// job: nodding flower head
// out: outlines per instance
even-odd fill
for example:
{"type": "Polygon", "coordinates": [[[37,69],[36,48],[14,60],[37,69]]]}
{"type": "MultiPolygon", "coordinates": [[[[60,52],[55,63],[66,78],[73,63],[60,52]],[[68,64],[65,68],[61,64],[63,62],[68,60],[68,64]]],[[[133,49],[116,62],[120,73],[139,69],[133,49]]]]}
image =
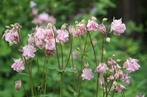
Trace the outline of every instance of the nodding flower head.
{"type": "Polygon", "coordinates": [[[130,72],[134,72],[138,70],[139,70],[140,66],[138,63],[138,60],[136,59],[131,58],[127,59],[124,63],[124,68],[125,68],[130,72]]]}
{"type": "Polygon", "coordinates": [[[93,77],[92,69],[88,68],[84,68],[82,72],[81,78],[82,76],[83,80],[91,80],[93,77]]]}
{"type": "Polygon", "coordinates": [[[27,59],[36,57],[35,56],[36,48],[32,45],[28,44],[29,45],[25,45],[22,49],[22,53],[24,53],[22,55],[27,59]]]}
{"type": "Polygon", "coordinates": [[[126,28],[125,24],[123,22],[122,24],[122,19],[114,19],[112,23],[111,24],[111,31],[113,31],[115,35],[120,35],[125,32],[126,28]]]}
{"type": "Polygon", "coordinates": [[[16,23],[14,24],[13,24],[10,26],[8,28],[5,32],[3,36],[3,37],[5,40],[7,42],[12,45],[13,44],[17,44],[20,40],[20,38],[19,33],[21,28],[20,24],[16,23]]]}
{"type": "Polygon", "coordinates": [[[14,62],[11,66],[11,68],[14,68],[12,69],[18,72],[20,72],[24,70],[25,69],[24,65],[24,61],[20,59],[14,59],[14,62]]]}
{"type": "Polygon", "coordinates": [[[87,30],[90,31],[96,31],[98,27],[98,23],[96,21],[95,17],[92,17],[92,18],[88,20],[87,26],[87,30]]]}
{"type": "Polygon", "coordinates": [[[105,63],[101,63],[97,66],[96,71],[99,73],[105,73],[107,69],[107,65],[105,63]]]}
{"type": "Polygon", "coordinates": [[[61,30],[57,30],[57,37],[56,35],[57,42],[65,43],[66,42],[69,40],[69,35],[68,31],[64,29],[59,29],[61,30]]]}

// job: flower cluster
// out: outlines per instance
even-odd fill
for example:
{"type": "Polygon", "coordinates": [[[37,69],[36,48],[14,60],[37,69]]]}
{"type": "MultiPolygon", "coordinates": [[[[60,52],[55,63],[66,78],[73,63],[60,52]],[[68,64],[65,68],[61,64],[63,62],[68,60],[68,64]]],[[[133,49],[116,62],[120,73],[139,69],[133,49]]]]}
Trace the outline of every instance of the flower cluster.
{"type": "MultiPolygon", "coordinates": [[[[38,26],[34,29],[33,33],[29,34],[28,36],[28,40],[27,44],[22,47],[21,52],[22,60],[21,58],[17,59],[14,59],[14,63],[10,66],[14,70],[18,72],[22,72],[25,68],[26,61],[35,57],[35,53],[36,53],[38,49],[40,49],[44,51],[46,55],[52,55],[56,53],[57,53],[57,45],[66,43],[70,40],[70,36],[74,38],[77,38],[86,34],[88,33],[94,32],[92,33],[99,32],[103,34],[101,35],[107,36],[109,29],[103,24],[105,23],[97,23],[97,21],[95,17],[91,17],[88,21],[82,20],[80,22],[76,22],[75,25],[71,25],[63,24],[60,29],[57,29],[54,24],[48,23],[48,25],[38,26]]],[[[93,74],[93,70],[92,70],[89,65],[84,67],[80,72],[82,80],[91,80],[95,77],[94,76],[95,73],[98,74],[99,76],[99,83],[101,87],[105,90],[106,87],[110,87],[108,88],[110,89],[105,92],[114,91],[119,92],[119,93],[124,91],[127,85],[129,85],[131,81],[130,82],[131,76],[130,78],[129,74],[139,70],[140,66],[137,59],[129,58],[121,65],[123,63],[119,63],[112,58],[109,58],[107,62],[103,62],[102,59],[98,64],[96,63],[97,67],[95,67],[95,71],[93,74]]],[[[21,26],[20,25],[16,23],[7,29],[4,34],[3,37],[8,43],[12,44],[16,44],[19,42],[20,38],[19,34],[21,26]]],[[[125,25],[122,21],[122,19],[114,19],[112,23],[111,22],[111,27],[110,32],[113,32],[114,35],[120,35],[124,33],[126,29],[125,25]]],[[[43,22],[48,22],[48,16],[45,12],[37,17],[41,21],[40,25],[43,22]]],[[[21,86],[21,81],[17,81],[16,84],[16,88],[18,91],[21,86]]],[[[77,56],[75,51],[70,53],[73,53],[73,58],[77,56]]],[[[106,41],[110,42],[110,38],[106,37],[106,41]]],[[[144,97],[142,96],[136,96],[139,97],[144,97]]],[[[92,47],[93,45],[91,41],[92,47]]]]}
{"type": "MultiPolygon", "coordinates": [[[[74,37],[79,37],[87,33],[95,31],[98,31],[104,34],[108,33],[107,32],[105,25],[101,23],[102,24],[98,24],[95,17],[91,17],[87,22],[84,20],[77,22],[76,23],[73,27],[73,25],[68,26],[64,24],[63,25],[61,28],[62,29],[56,29],[56,27],[52,24],[50,23],[46,26],[42,26],[36,27],[33,33],[31,34],[29,34],[28,43],[22,49],[22,56],[26,59],[34,58],[35,57],[35,53],[37,50],[37,48],[42,49],[44,49],[47,55],[53,55],[56,49],[56,42],[59,43],[64,43],[68,41],[69,39],[69,34],[70,34],[74,37]]],[[[19,32],[21,27],[20,24],[16,23],[17,24],[12,25],[12,27],[8,27],[10,28],[6,30],[3,36],[5,40],[11,44],[16,44],[18,43],[20,39],[19,32]]],[[[113,20],[113,21],[111,25],[111,30],[115,32],[113,33],[117,35],[123,34],[126,29],[125,26],[126,25],[122,23],[121,19],[117,20],[113,20]]],[[[16,60],[14,64],[13,63],[12,68],[17,71],[21,71],[24,69],[24,65],[21,65],[16,63],[18,62],[16,60]],[[14,65],[15,63],[17,65],[14,65]],[[21,66],[22,68],[19,67],[21,66]],[[17,67],[19,68],[16,68],[17,67]]],[[[129,59],[126,64],[125,62],[125,67],[129,67],[129,71],[132,66],[134,68],[132,69],[130,70],[132,71],[133,71],[139,68],[139,66],[134,67],[130,64],[127,63],[131,61],[129,59]]],[[[103,63],[97,68],[97,69],[98,72],[102,72],[105,67],[103,63]]],[[[21,64],[23,63],[24,64],[26,62],[22,62],[21,64]]],[[[46,17],[47,17],[45,14],[43,15],[46,17]]],[[[136,60],[135,60],[133,61],[138,61],[136,60]]]]}
{"type": "MultiPolygon", "coordinates": [[[[116,91],[117,92],[123,92],[123,90],[127,87],[125,86],[130,84],[130,78],[129,74],[136,71],[140,68],[140,64],[139,66],[138,61],[137,59],[129,58],[126,60],[122,66],[117,63],[114,59],[110,58],[107,63],[101,63],[97,66],[96,71],[100,76],[99,79],[99,83],[102,87],[103,86],[106,84],[110,83],[112,84],[111,89],[112,90],[116,91]],[[107,79],[107,81],[105,80],[103,79],[107,79]]],[[[83,69],[82,78],[86,80],[91,80],[93,77],[94,76],[91,69],[89,68],[85,68],[83,69]]]]}

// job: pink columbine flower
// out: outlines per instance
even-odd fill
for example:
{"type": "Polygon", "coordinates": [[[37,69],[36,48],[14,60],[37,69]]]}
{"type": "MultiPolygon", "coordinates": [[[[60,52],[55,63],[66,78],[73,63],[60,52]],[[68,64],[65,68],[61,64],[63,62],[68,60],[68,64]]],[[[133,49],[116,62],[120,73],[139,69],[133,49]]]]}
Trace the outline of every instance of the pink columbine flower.
{"type": "Polygon", "coordinates": [[[98,73],[102,73],[102,74],[106,72],[107,68],[107,65],[105,63],[101,63],[97,66],[96,70],[98,73]]]}
{"type": "Polygon", "coordinates": [[[20,38],[19,33],[21,26],[17,23],[16,22],[13,26],[12,24],[12,28],[7,29],[4,34],[3,37],[5,40],[6,41],[10,44],[17,44],[19,42],[20,38]]]}
{"type": "Polygon", "coordinates": [[[107,63],[109,63],[107,64],[111,66],[116,64],[118,63],[114,60],[114,59],[110,58],[107,63]]]}
{"type": "Polygon", "coordinates": [[[49,16],[48,13],[43,12],[43,13],[40,14],[34,18],[33,22],[36,24],[50,23],[55,24],[56,23],[56,19],[52,16],[49,16]]]}
{"type": "Polygon", "coordinates": [[[75,37],[78,37],[83,35],[87,32],[86,27],[86,23],[85,25],[84,21],[80,21],[82,22],[77,23],[75,27],[74,26],[70,26],[69,28],[69,32],[75,37]]]}
{"type": "Polygon", "coordinates": [[[14,62],[11,66],[11,68],[14,68],[12,69],[18,72],[20,72],[24,70],[25,69],[24,64],[24,62],[20,59],[14,59],[14,62]]]}
{"type": "Polygon", "coordinates": [[[120,93],[124,91],[125,88],[126,87],[120,84],[117,84],[115,87],[115,91],[120,93]]]}
{"type": "Polygon", "coordinates": [[[45,49],[47,50],[51,50],[51,51],[56,49],[56,46],[55,39],[51,39],[47,41],[45,45],[45,49]]]}
{"type": "Polygon", "coordinates": [[[98,31],[99,31],[104,34],[106,34],[106,28],[104,24],[98,24],[98,28],[97,26],[98,31]]]}
{"type": "Polygon", "coordinates": [[[82,72],[81,78],[82,76],[83,80],[91,80],[93,77],[92,69],[88,68],[84,68],[82,72]]]}
{"type": "Polygon", "coordinates": [[[36,48],[33,46],[29,44],[25,46],[24,46],[22,50],[23,54],[22,55],[27,59],[36,57],[35,56],[36,48]]]}
{"type": "Polygon", "coordinates": [[[119,20],[116,19],[115,18],[111,24],[111,31],[115,31],[114,32],[115,35],[119,35],[123,33],[124,33],[124,32],[126,29],[126,27],[124,23],[122,23],[122,19],[117,19],[119,20]]]}
{"type": "Polygon", "coordinates": [[[88,20],[87,26],[87,30],[90,31],[96,31],[98,27],[98,23],[96,22],[96,18],[94,17],[91,18],[93,19],[88,20]]]}
{"type": "Polygon", "coordinates": [[[56,35],[57,42],[59,42],[63,43],[68,41],[69,39],[69,35],[67,31],[68,30],[60,29],[62,30],[57,30],[57,37],[56,35]]]}
{"type": "Polygon", "coordinates": [[[40,27],[36,27],[34,35],[35,38],[40,39],[40,40],[45,39],[46,35],[46,30],[45,29],[40,27]]]}
{"type": "Polygon", "coordinates": [[[15,83],[15,88],[18,92],[21,88],[22,86],[22,81],[21,80],[17,80],[15,83]]]}
{"type": "Polygon", "coordinates": [[[130,72],[134,72],[138,70],[139,70],[140,66],[138,63],[138,60],[136,59],[131,58],[127,59],[124,63],[124,68],[125,68],[130,72]]]}
{"type": "Polygon", "coordinates": [[[145,95],[138,95],[135,97],[145,97],[145,95]]]}

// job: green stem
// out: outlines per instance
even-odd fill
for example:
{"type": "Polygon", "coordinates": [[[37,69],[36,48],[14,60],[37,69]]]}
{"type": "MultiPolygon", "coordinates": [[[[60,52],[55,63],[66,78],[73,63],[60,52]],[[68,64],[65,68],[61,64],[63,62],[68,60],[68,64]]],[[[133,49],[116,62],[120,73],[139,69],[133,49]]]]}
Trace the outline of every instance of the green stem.
{"type": "Polygon", "coordinates": [[[66,64],[65,65],[64,69],[65,69],[69,62],[70,58],[70,55],[72,57],[71,53],[72,55],[72,51],[73,39],[71,35],[70,36],[71,41],[70,45],[70,49],[69,53],[66,64]]]}
{"type": "Polygon", "coordinates": [[[63,84],[64,80],[64,70],[63,72],[64,64],[63,53],[63,49],[62,44],[60,44],[61,50],[61,56],[62,62],[61,60],[62,64],[61,62],[61,67],[60,71],[61,69],[60,76],[60,97],[63,97],[63,86],[64,82],[63,84]]]}
{"type": "MultiPolygon", "coordinates": [[[[97,61],[96,53],[92,40],[90,32],[88,32],[89,37],[90,41],[93,51],[95,59],[95,64],[97,65],[98,64],[97,61]]],[[[98,77],[99,79],[99,74],[97,74],[97,79],[96,84],[97,82],[96,87],[96,97],[98,97],[99,89],[98,91],[99,86],[99,82],[98,77]]]]}
{"type": "Polygon", "coordinates": [[[34,97],[34,91],[33,84],[32,71],[32,67],[30,63],[29,70],[29,76],[31,84],[30,83],[32,95],[34,97]]]}
{"type": "MultiPolygon", "coordinates": [[[[84,62],[83,60],[84,58],[84,54],[86,50],[87,42],[87,35],[86,38],[84,46],[83,53],[81,53],[81,64],[82,62],[81,67],[78,77],[78,87],[77,90],[78,88],[78,93],[77,97],[80,97],[81,85],[81,75],[84,62]]],[[[81,42],[80,41],[80,43],[81,43],[81,42]]],[[[82,47],[81,48],[82,50],[82,47]]]]}

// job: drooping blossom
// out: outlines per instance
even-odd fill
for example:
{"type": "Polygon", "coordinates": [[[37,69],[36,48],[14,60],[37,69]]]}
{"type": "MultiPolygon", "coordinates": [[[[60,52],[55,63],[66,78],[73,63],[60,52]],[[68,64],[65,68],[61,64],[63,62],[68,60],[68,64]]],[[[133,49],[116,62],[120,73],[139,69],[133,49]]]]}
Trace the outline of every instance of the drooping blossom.
{"type": "Polygon", "coordinates": [[[124,73],[122,79],[125,85],[126,84],[130,84],[130,79],[129,75],[124,73]]]}
{"type": "Polygon", "coordinates": [[[97,24],[96,19],[97,18],[93,17],[92,18],[88,20],[87,26],[87,30],[90,31],[96,31],[98,27],[98,22],[97,24]]]}
{"type": "Polygon", "coordinates": [[[25,68],[24,63],[25,62],[20,59],[14,59],[14,62],[11,66],[11,68],[14,68],[12,69],[18,72],[20,72],[24,70],[25,68]]]}
{"type": "Polygon", "coordinates": [[[5,32],[3,36],[3,37],[7,43],[8,42],[10,44],[17,44],[18,43],[20,39],[19,32],[21,27],[20,24],[16,23],[14,25],[10,25],[13,27],[9,27],[5,32]]]}
{"type": "Polygon", "coordinates": [[[42,12],[44,13],[41,13],[34,18],[33,23],[38,24],[43,24],[50,23],[55,24],[56,23],[56,19],[52,16],[51,17],[48,13],[42,12]]]}
{"type": "Polygon", "coordinates": [[[123,76],[123,71],[121,70],[117,71],[115,71],[114,78],[117,79],[121,79],[123,76]]]}
{"type": "Polygon", "coordinates": [[[124,32],[126,29],[126,27],[124,23],[122,23],[122,19],[114,19],[112,23],[111,24],[111,31],[113,31],[115,35],[121,35],[123,32],[124,34],[124,32]]]}
{"type": "Polygon", "coordinates": [[[47,41],[45,47],[46,50],[55,50],[56,46],[55,39],[51,39],[47,41]]]}
{"type": "Polygon", "coordinates": [[[57,37],[56,35],[57,42],[59,42],[63,43],[68,41],[69,39],[69,33],[66,31],[68,30],[62,29],[58,30],[57,31],[57,37]]]}
{"type": "Polygon", "coordinates": [[[116,84],[114,90],[119,93],[123,92],[125,88],[126,87],[121,84],[116,84]]]}
{"type": "Polygon", "coordinates": [[[140,66],[138,63],[138,60],[136,59],[131,58],[127,59],[124,63],[124,68],[125,68],[130,72],[134,72],[138,70],[139,70],[140,66]]]}
{"type": "Polygon", "coordinates": [[[98,31],[99,31],[104,34],[106,34],[106,28],[104,24],[98,24],[98,28],[97,26],[98,31]]]}
{"type": "Polygon", "coordinates": [[[91,80],[93,77],[92,69],[88,68],[84,68],[82,72],[81,78],[82,76],[83,80],[91,80]]]}
{"type": "Polygon", "coordinates": [[[15,88],[18,92],[21,88],[22,86],[22,81],[21,80],[17,80],[15,83],[15,88]]]}
{"type": "Polygon", "coordinates": [[[109,63],[107,64],[111,66],[112,65],[118,64],[117,63],[114,59],[110,58],[107,63],[109,63]]]}
{"type": "Polygon", "coordinates": [[[78,23],[77,22],[75,26],[71,26],[69,27],[69,31],[74,37],[78,37],[83,35],[87,32],[86,25],[84,21],[82,21],[78,23]]]}
{"type": "Polygon", "coordinates": [[[135,97],[145,97],[145,95],[138,95],[135,97]]]}
{"type": "Polygon", "coordinates": [[[105,63],[101,63],[97,66],[96,71],[99,73],[105,73],[107,69],[107,65],[105,63]]]}
{"type": "Polygon", "coordinates": [[[51,44],[55,44],[54,40],[53,42],[54,38],[54,34],[53,29],[49,28],[36,27],[34,34],[35,41],[35,45],[39,48],[45,48],[47,44],[48,45],[51,44]],[[49,43],[52,42],[54,43],[49,43]]]}
{"type": "Polygon", "coordinates": [[[27,45],[26,45],[22,48],[22,52],[23,54],[22,55],[27,59],[36,57],[35,56],[36,48],[33,46],[29,44],[27,45]]]}

